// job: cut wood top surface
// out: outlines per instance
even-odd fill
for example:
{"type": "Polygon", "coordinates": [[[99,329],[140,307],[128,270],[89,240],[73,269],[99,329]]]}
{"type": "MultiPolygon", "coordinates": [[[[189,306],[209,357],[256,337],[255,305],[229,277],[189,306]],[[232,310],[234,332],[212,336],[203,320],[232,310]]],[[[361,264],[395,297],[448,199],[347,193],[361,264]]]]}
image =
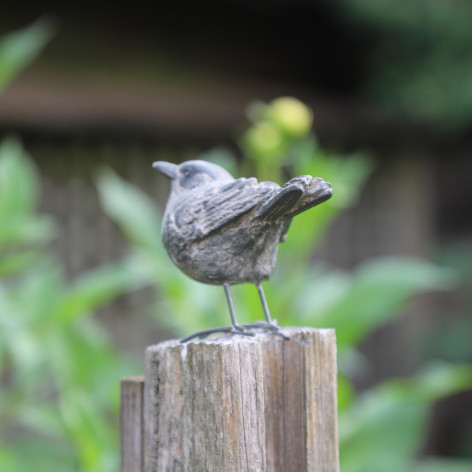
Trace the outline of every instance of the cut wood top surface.
{"type": "MultiPolygon", "coordinates": [[[[229,345],[250,343],[260,344],[261,341],[276,340],[284,341],[282,338],[270,332],[264,331],[260,330],[254,330],[255,336],[249,336],[234,334],[221,334],[203,339],[196,339],[186,343],[181,343],[179,339],[173,339],[164,341],[148,347],[147,350],[153,351],[170,348],[181,347],[184,352],[187,347],[198,345],[229,345]]],[[[299,342],[305,340],[309,337],[315,335],[320,338],[335,339],[335,330],[331,328],[322,328],[322,329],[306,327],[281,327],[282,331],[292,339],[284,342],[296,341],[299,342]]]]}

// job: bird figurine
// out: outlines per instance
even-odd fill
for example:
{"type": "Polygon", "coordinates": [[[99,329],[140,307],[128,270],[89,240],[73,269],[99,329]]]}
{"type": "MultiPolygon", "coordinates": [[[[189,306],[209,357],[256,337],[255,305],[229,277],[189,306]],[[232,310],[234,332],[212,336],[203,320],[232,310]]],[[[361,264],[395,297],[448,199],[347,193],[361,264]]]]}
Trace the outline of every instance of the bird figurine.
{"type": "Polygon", "coordinates": [[[171,180],[171,190],[164,214],[162,228],[162,241],[171,259],[185,274],[198,281],[209,284],[223,285],[229,308],[232,326],[200,331],[182,340],[186,342],[196,337],[203,338],[213,333],[224,332],[253,336],[253,329],[261,328],[270,330],[288,340],[271,317],[261,282],[270,278],[275,269],[278,244],[286,239],[286,233],[293,217],[302,212],[329,199],[333,192],[330,184],[322,179],[307,175],[295,177],[282,186],[270,181],[258,182],[256,178],[234,178],[223,168],[215,164],[200,160],[191,160],[178,164],[162,161],[154,162],[153,167],[171,180]],[[230,291],[231,284],[253,283],[257,286],[266,321],[242,325],[238,325],[230,291]]]}

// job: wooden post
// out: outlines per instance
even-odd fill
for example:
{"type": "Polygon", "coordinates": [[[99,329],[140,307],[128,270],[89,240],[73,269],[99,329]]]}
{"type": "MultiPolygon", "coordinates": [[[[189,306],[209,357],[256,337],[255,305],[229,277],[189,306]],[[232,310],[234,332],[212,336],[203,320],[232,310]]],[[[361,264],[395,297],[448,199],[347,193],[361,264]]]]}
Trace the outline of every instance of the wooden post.
{"type": "MultiPolygon", "coordinates": [[[[290,337],[288,342],[273,334],[263,332],[255,337],[226,336],[182,344],[177,341],[168,341],[148,348],[146,352],[146,367],[144,391],[144,472],[225,472],[244,472],[248,471],[275,472],[339,472],[337,421],[336,345],[334,330],[318,330],[307,328],[283,328],[290,337]]],[[[142,472],[137,466],[134,472],[142,472]]]]}
{"type": "Polygon", "coordinates": [[[121,472],[142,472],[143,468],[143,419],[144,397],[144,376],[136,376],[122,379],[121,383],[120,408],[121,455],[121,472]]]}

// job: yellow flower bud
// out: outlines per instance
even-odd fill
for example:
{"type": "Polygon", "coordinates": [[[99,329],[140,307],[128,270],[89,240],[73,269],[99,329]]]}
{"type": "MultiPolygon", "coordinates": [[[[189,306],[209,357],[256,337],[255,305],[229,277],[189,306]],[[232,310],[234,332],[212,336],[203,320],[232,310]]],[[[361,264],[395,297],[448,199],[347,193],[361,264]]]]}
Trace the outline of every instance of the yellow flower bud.
{"type": "Polygon", "coordinates": [[[291,137],[303,137],[310,131],[313,119],[313,114],[310,108],[297,99],[290,97],[283,97],[273,100],[270,104],[270,117],[285,134],[291,137]]]}
{"type": "Polygon", "coordinates": [[[284,145],[284,140],[281,132],[273,123],[266,121],[255,123],[247,132],[245,138],[246,143],[250,151],[255,155],[263,157],[272,157],[279,154],[284,145]]]}

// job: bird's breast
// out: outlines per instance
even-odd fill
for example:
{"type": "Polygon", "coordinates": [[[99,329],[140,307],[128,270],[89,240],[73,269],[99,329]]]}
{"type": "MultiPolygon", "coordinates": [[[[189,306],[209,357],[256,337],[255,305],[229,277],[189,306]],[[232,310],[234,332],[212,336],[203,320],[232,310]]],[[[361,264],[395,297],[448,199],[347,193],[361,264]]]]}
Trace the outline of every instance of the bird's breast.
{"type": "Polygon", "coordinates": [[[278,244],[282,230],[282,224],[252,221],[232,226],[198,239],[186,240],[182,229],[175,226],[171,222],[167,222],[166,229],[163,233],[163,242],[170,256],[176,265],[184,272],[191,277],[202,282],[215,284],[230,283],[255,282],[270,278],[275,268],[278,244]]]}

